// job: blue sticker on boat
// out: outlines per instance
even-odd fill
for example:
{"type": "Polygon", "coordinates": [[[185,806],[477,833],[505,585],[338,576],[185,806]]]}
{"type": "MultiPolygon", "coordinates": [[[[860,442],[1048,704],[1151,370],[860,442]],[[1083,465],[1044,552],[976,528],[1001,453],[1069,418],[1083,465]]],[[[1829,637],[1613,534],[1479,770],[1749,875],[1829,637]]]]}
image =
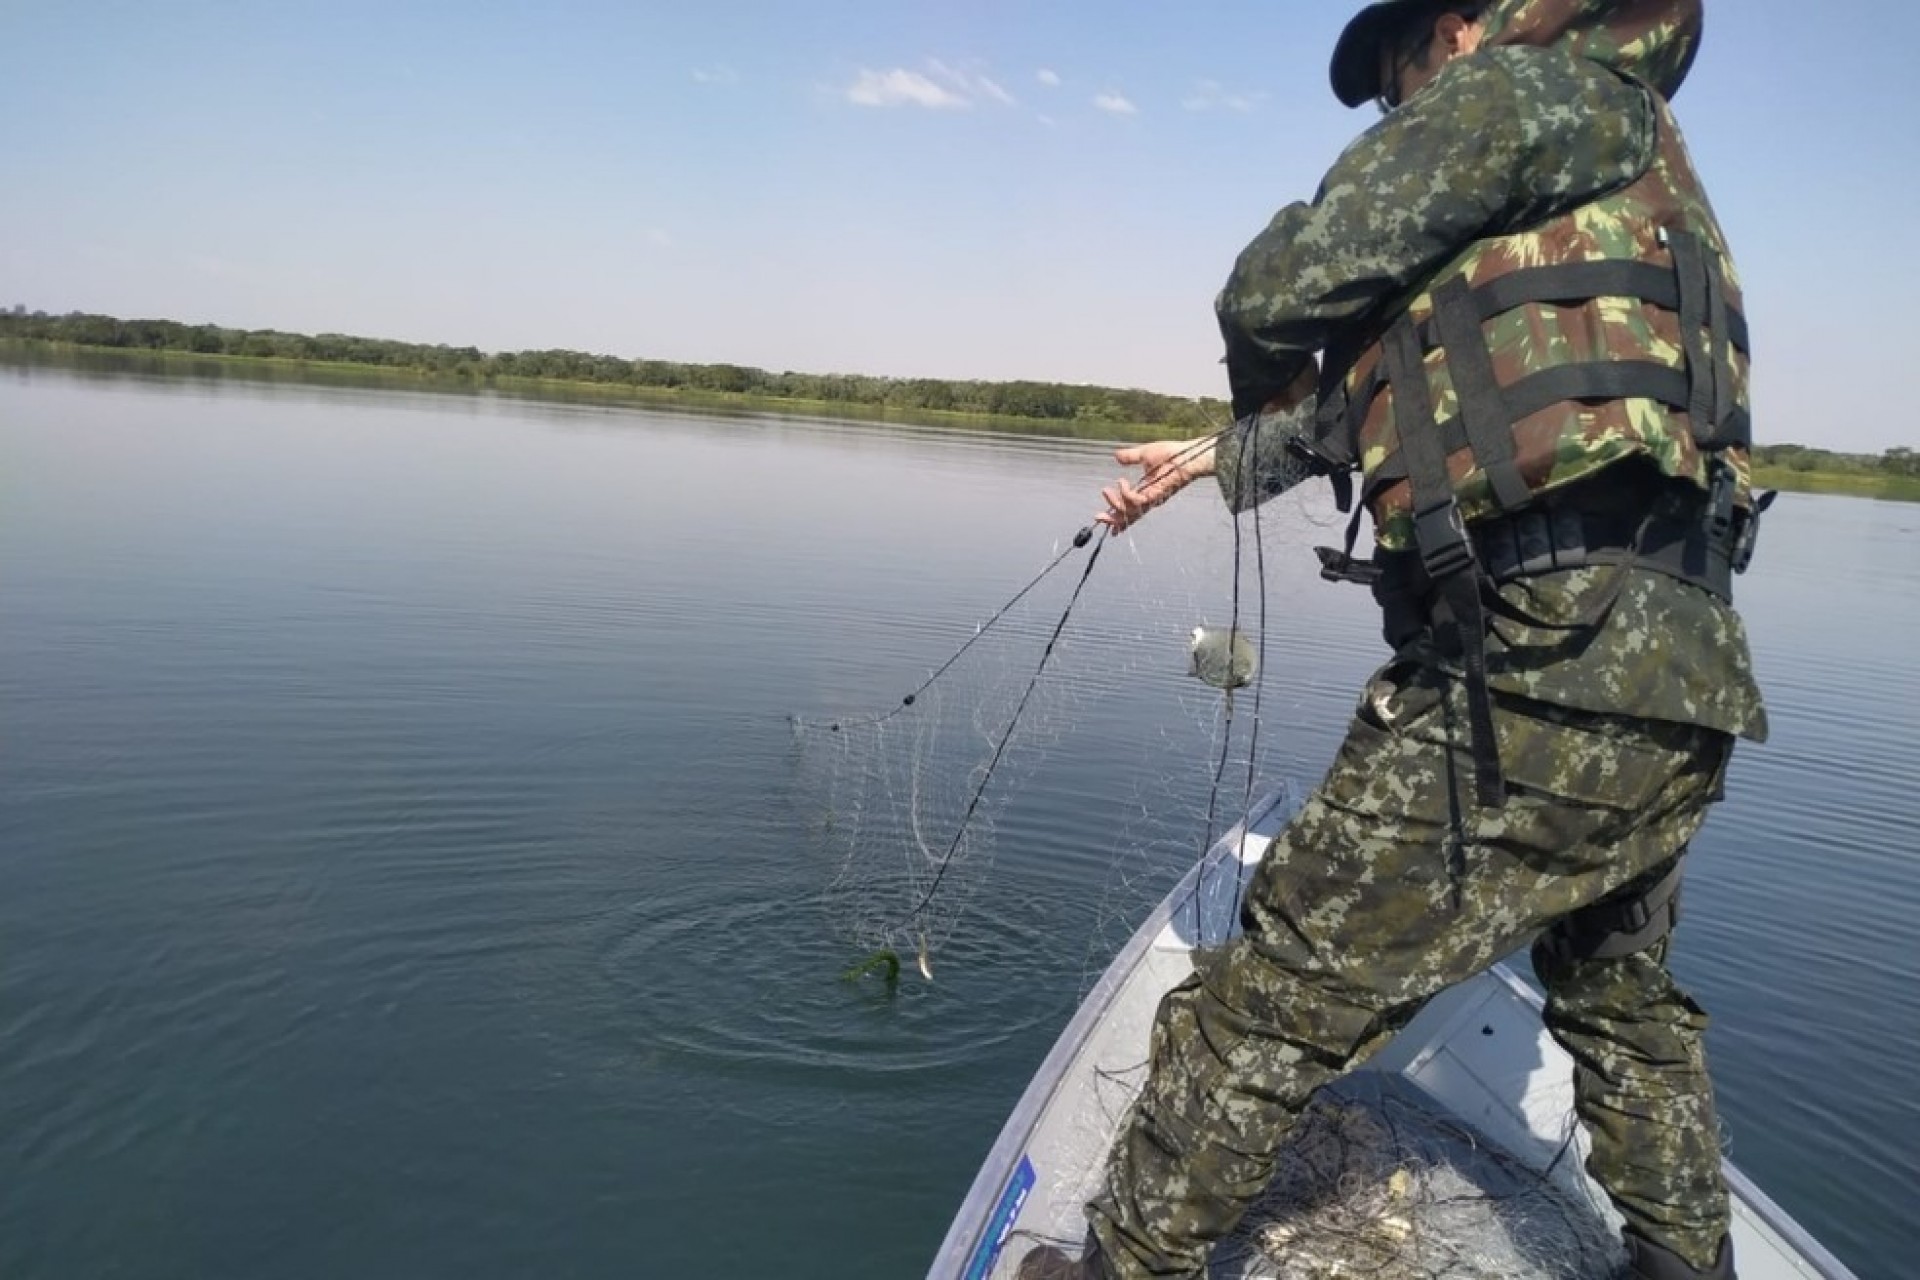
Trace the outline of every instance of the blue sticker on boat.
{"type": "Polygon", "coordinates": [[[1036,1174],[1030,1158],[1023,1156],[1018,1167],[1009,1181],[987,1225],[987,1229],[964,1273],[965,1280],[985,1280],[993,1268],[1036,1181],[1036,1174]]]}

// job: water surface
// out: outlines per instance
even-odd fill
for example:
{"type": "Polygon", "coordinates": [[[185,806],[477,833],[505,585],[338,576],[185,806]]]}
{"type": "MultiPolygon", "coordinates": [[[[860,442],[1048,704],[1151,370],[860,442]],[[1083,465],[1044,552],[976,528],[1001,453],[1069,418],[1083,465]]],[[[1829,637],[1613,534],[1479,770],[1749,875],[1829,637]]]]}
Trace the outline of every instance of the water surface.
{"type": "MultiPolygon", "coordinates": [[[[0,1276],[919,1275],[993,1136],[1099,959],[1148,897],[1202,810],[1214,711],[1180,672],[1186,629],[1230,609],[1232,528],[1215,503],[1186,500],[1107,553],[1069,632],[1045,729],[931,985],[907,982],[895,998],[835,981],[849,955],[825,892],[839,869],[806,835],[806,750],[788,719],[887,709],[922,679],[1083,524],[1110,466],[1099,448],[776,418],[707,416],[399,392],[93,377],[44,368],[0,370],[0,1187],[0,1276]]],[[[1728,800],[1699,841],[1676,965],[1717,1018],[1710,1043],[1734,1158],[1865,1277],[1901,1276],[1920,1158],[1908,1065],[1920,1034],[1917,716],[1920,507],[1787,495],[1741,592],[1773,718],[1774,741],[1738,754],[1728,800]]],[[[1335,535],[1330,509],[1289,497],[1262,518],[1271,619],[1260,750],[1266,774],[1314,779],[1378,650],[1364,593],[1319,584],[1306,546],[1335,535]]]]}

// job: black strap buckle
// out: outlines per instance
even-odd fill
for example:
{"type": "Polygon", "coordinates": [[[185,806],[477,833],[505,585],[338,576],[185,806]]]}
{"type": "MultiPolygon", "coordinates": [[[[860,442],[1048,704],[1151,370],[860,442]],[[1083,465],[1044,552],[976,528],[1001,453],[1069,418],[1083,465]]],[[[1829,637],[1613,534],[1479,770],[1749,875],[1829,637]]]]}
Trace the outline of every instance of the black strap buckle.
{"type": "Polygon", "coordinates": [[[1449,496],[1445,501],[1414,513],[1414,536],[1423,566],[1431,580],[1437,583],[1474,567],[1474,553],[1456,502],[1449,496]]]}
{"type": "Polygon", "coordinates": [[[1733,466],[1723,457],[1715,456],[1709,467],[1710,483],[1706,517],[1706,526],[1709,544],[1719,546],[1727,543],[1732,534],[1738,478],[1733,466]]]}
{"type": "Polygon", "coordinates": [[[1778,496],[1778,491],[1765,491],[1754,496],[1752,509],[1748,512],[1735,538],[1730,554],[1731,568],[1734,573],[1744,573],[1751,565],[1756,549],[1761,516],[1772,504],[1778,496]]]}
{"type": "Polygon", "coordinates": [[[1540,945],[1556,963],[1621,959],[1652,947],[1674,930],[1681,916],[1682,864],[1679,858],[1653,882],[1640,881],[1617,894],[1579,910],[1555,923],[1540,939],[1540,945]]]}
{"type": "Polygon", "coordinates": [[[1313,548],[1321,564],[1321,577],[1330,582],[1356,584],[1371,587],[1379,581],[1383,572],[1381,566],[1372,560],[1358,559],[1346,551],[1331,547],[1317,547],[1313,548]]]}

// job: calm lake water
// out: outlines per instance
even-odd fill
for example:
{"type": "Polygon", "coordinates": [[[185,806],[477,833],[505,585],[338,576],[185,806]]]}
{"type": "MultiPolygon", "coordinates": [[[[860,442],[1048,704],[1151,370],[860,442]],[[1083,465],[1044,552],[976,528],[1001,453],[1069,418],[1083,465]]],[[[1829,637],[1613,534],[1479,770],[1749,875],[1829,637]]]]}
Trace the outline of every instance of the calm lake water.
{"type": "MultiPolygon", "coordinates": [[[[1182,673],[1187,629],[1230,611],[1232,527],[1216,503],[1190,497],[1107,551],[1064,642],[1055,690],[939,957],[939,981],[881,991],[836,980],[851,955],[832,883],[844,871],[813,832],[819,739],[789,721],[887,710],[946,658],[1083,524],[1112,468],[1100,448],[819,422],[0,367],[0,1277],[918,1276],[982,1156],[1100,959],[1192,843],[1206,797],[1213,706],[1182,673]]],[[[1710,1044],[1734,1159],[1865,1278],[1910,1276],[1920,1139],[1911,1064],[1920,1044],[1920,674],[1920,507],[1787,495],[1740,592],[1774,718],[1773,742],[1739,752],[1727,801],[1698,842],[1675,966],[1717,1017],[1710,1044]]],[[[1307,546],[1333,536],[1331,510],[1289,496],[1262,517],[1270,618],[1259,753],[1263,775],[1314,781],[1379,650],[1365,593],[1319,585],[1307,546]]],[[[1027,677],[1059,605],[1006,633],[999,673],[971,677],[984,697],[1027,677]]]]}

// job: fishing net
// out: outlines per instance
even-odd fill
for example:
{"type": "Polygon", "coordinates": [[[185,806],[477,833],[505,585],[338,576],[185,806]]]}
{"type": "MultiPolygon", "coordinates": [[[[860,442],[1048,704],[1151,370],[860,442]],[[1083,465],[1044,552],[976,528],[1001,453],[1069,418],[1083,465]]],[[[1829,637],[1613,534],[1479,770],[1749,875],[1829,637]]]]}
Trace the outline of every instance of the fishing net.
{"type": "Polygon", "coordinates": [[[881,711],[804,714],[794,720],[798,781],[813,854],[826,875],[822,905],[830,928],[847,943],[851,977],[896,978],[982,943],[964,923],[989,920],[998,944],[1078,967],[1088,981],[1179,875],[1244,812],[1258,789],[1262,707],[1272,670],[1264,658],[1257,527],[1299,508],[1234,519],[1217,503],[1189,498],[1167,507],[1126,538],[1063,538],[1032,581],[1005,602],[983,600],[970,627],[927,649],[951,659],[898,684],[881,711]],[[1251,649],[1262,674],[1232,694],[1189,675],[1195,628],[1242,632],[1230,648],[1237,677],[1251,649]],[[1046,919],[1026,901],[1001,899],[992,869],[1010,849],[1023,859],[1022,881],[1073,874],[1072,892],[1051,893],[1046,919]],[[1063,900],[1079,919],[1061,919],[1063,900]]]}
{"type": "Polygon", "coordinates": [[[1555,1164],[1543,1172],[1498,1149],[1433,1108],[1415,1087],[1396,1077],[1364,1072],[1322,1092],[1299,1120],[1281,1153],[1278,1175],[1237,1236],[1218,1252],[1212,1275],[1279,1280],[1612,1280],[1623,1261],[1616,1218],[1576,1168],[1578,1157],[1569,1139],[1555,1164]]]}
{"type": "MultiPolygon", "coordinates": [[[[1625,1269],[1618,1216],[1582,1170],[1572,1121],[1556,1156],[1543,1169],[1494,1146],[1435,1106],[1418,1087],[1399,1075],[1361,1070],[1321,1090],[1296,1122],[1278,1153],[1275,1177],[1233,1235],[1219,1243],[1209,1263],[1210,1280],[1615,1280],[1625,1269]]],[[[1103,1075],[1097,1085],[1109,1129],[1119,1124],[1146,1074],[1144,1064],[1103,1075]]],[[[1070,1234],[1021,1242],[1016,1258],[1033,1242],[1078,1250],[1083,1235],[1076,1224],[1070,1234]]],[[[1061,1201],[1075,1206],[1092,1192],[1080,1170],[1061,1201]]]]}

